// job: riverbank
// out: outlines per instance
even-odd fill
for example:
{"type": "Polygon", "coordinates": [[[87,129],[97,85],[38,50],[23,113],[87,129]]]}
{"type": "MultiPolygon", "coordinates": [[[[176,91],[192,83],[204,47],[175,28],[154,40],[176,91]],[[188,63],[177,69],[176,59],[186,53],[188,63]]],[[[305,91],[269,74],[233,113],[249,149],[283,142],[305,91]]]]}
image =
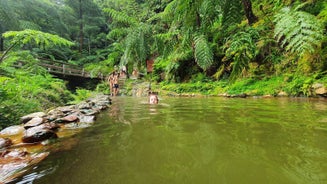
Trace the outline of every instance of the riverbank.
{"type": "Polygon", "coordinates": [[[57,149],[54,144],[64,138],[70,137],[81,131],[84,128],[91,126],[95,122],[96,116],[101,111],[109,107],[111,100],[108,95],[98,95],[94,97],[75,105],[73,105],[58,107],[47,112],[38,112],[26,115],[20,118],[21,124],[5,128],[0,133],[0,183],[6,183],[11,181],[20,176],[34,165],[46,158],[52,150],[57,149]]]}
{"type": "Polygon", "coordinates": [[[243,78],[232,83],[225,80],[216,81],[204,80],[191,81],[187,83],[173,83],[163,82],[151,85],[153,90],[159,91],[161,95],[176,96],[211,96],[234,97],[323,97],[327,97],[327,78],[325,77],[320,78],[316,77],[298,76],[288,76],[278,76],[260,79],[256,78],[243,78]]]}

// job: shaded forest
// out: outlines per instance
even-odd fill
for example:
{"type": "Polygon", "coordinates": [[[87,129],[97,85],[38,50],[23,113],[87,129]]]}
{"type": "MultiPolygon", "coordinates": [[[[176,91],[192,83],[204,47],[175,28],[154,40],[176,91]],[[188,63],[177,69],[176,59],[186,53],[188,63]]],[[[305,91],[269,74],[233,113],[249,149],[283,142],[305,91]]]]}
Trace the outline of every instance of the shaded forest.
{"type": "MultiPolygon", "coordinates": [[[[0,121],[1,125],[17,121],[18,116],[25,113],[48,108],[76,100],[76,96],[66,89],[64,81],[54,78],[43,68],[38,65],[40,58],[62,61],[84,67],[93,74],[101,73],[107,75],[119,67],[126,66],[128,71],[136,69],[142,73],[147,73],[146,66],[147,60],[154,60],[154,69],[150,79],[159,83],[161,88],[178,92],[191,92],[195,89],[206,94],[213,94],[225,92],[234,93],[248,92],[259,95],[268,94],[274,95],[284,90],[287,94],[297,96],[301,95],[308,96],[312,95],[312,86],[316,83],[327,84],[326,70],[327,66],[327,42],[326,38],[327,20],[327,3],[323,0],[177,0],[26,0],[22,1],[0,0],[0,81],[1,85],[0,90],[0,121]],[[21,68],[14,68],[16,61],[24,61],[25,65],[21,68]],[[248,86],[255,83],[254,87],[249,90],[248,86]]],[[[80,89],[77,96],[88,96],[88,92],[80,89]]],[[[106,83],[98,85],[98,90],[104,90],[106,83]]]]}

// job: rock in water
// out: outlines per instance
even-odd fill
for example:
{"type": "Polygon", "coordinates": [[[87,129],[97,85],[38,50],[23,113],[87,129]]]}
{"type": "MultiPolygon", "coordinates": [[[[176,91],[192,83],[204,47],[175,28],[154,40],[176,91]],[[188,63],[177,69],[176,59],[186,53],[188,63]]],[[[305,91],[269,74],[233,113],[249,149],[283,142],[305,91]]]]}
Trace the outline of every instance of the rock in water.
{"type": "Polygon", "coordinates": [[[19,125],[14,125],[16,126],[11,126],[4,129],[0,132],[0,135],[4,136],[8,136],[17,135],[23,132],[24,130],[23,126],[19,125]]]}
{"type": "Polygon", "coordinates": [[[7,138],[0,138],[0,149],[8,147],[12,145],[12,143],[11,139],[7,138]]]}
{"type": "Polygon", "coordinates": [[[50,138],[57,138],[57,134],[52,130],[51,130],[48,128],[43,124],[42,125],[27,129],[25,132],[23,138],[22,136],[22,141],[25,143],[35,143],[43,141],[50,138]]]}
{"type": "Polygon", "coordinates": [[[24,123],[24,124],[31,120],[32,119],[37,117],[41,117],[40,118],[45,116],[47,115],[43,112],[38,112],[30,114],[29,114],[20,118],[22,123],[24,123]]]}
{"type": "Polygon", "coordinates": [[[37,126],[43,123],[44,120],[42,119],[44,118],[36,117],[34,118],[33,118],[29,121],[26,123],[25,122],[24,128],[27,129],[37,126]]]}

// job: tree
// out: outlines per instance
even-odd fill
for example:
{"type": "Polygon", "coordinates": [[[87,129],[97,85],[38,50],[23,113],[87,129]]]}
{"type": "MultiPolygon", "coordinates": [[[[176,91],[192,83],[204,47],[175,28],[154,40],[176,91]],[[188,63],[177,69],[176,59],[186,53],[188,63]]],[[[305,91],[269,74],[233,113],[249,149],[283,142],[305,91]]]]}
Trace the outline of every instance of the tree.
{"type": "Polygon", "coordinates": [[[251,0],[242,0],[242,2],[245,13],[246,16],[250,25],[251,25],[256,22],[258,21],[258,19],[254,14],[252,9],[252,5],[251,0]]]}
{"type": "Polygon", "coordinates": [[[10,5],[10,2],[6,1],[0,1],[0,51],[4,51],[4,40],[1,34],[10,29],[14,29],[18,27],[18,24],[16,15],[14,14],[10,5]]]}
{"type": "Polygon", "coordinates": [[[71,46],[74,44],[73,43],[67,40],[56,35],[55,35],[34,30],[25,30],[21,31],[10,31],[3,33],[3,37],[6,38],[12,38],[10,42],[11,46],[4,52],[0,59],[0,63],[4,61],[5,57],[11,49],[13,49],[16,45],[21,44],[21,47],[22,46],[29,43],[34,44],[38,46],[41,45],[45,47],[60,46],[71,46]]]}
{"type": "Polygon", "coordinates": [[[71,33],[71,40],[78,40],[79,46],[78,44],[78,49],[80,53],[82,53],[86,40],[88,43],[89,51],[88,53],[90,54],[91,41],[99,34],[105,30],[105,26],[104,17],[102,16],[100,8],[91,0],[66,0],[65,2],[71,10],[65,10],[71,13],[72,16],[67,24],[69,25],[69,29],[73,30],[71,33]],[[78,31],[78,34],[74,33],[78,31]]]}

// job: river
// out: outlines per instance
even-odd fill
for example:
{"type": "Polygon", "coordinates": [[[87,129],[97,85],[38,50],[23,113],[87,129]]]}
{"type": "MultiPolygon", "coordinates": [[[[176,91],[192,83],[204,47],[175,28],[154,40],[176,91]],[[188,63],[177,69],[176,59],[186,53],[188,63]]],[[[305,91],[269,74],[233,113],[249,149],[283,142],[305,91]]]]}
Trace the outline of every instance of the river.
{"type": "Polygon", "coordinates": [[[274,184],[292,184],[327,183],[327,101],[319,99],[291,98],[278,98],[262,99],[250,98],[246,99],[208,98],[177,98],[161,97],[158,105],[150,105],[146,103],[146,98],[115,97],[111,108],[99,115],[96,123],[78,134],[66,140],[59,140],[59,144],[66,148],[53,151],[50,156],[32,169],[14,183],[81,184],[115,184],[119,183],[130,184],[179,184],[183,183],[206,184],[214,183],[239,184],[269,183],[274,184]]]}

